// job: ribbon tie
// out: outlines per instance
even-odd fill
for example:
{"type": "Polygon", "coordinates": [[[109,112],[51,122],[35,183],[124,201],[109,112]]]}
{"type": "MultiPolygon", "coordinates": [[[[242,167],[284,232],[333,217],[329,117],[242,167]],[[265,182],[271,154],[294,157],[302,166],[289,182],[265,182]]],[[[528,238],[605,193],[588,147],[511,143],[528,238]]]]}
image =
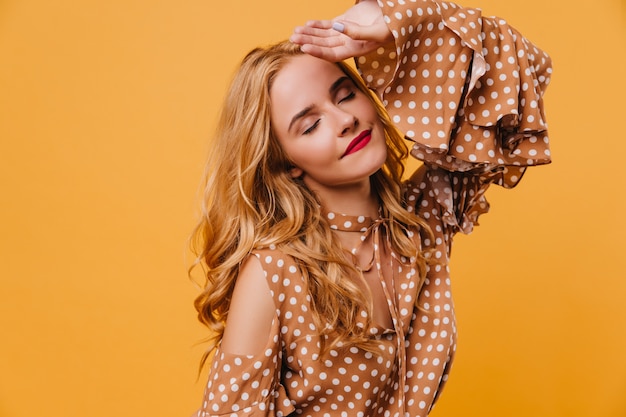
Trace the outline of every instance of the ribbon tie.
{"type": "Polygon", "coordinates": [[[397,360],[399,375],[398,401],[400,406],[405,407],[405,396],[407,372],[406,359],[406,351],[404,346],[405,334],[397,304],[394,278],[396,269],[392,266],[394,261],[404,263],[396,256],[391,247],[390,236],[390,226],[392,222],[399,226],[407,236],[409,232],[406,227],[397,221],[381,217],[374,219],[364,216],[354,216],[327,212],[326,216],[330,224],[330,229],[341,231],[362,233],[360,243],[349,252],[354,258],[354,264],[360,272],[369,272],[375,264],[378,277],[387,300],[389,309],[392,319],[396,336],[397,360]],[[371,236],[373,247],[372,257],[365,267],[360,267],[356,261],[356,256],[363,245],[371,236]],[[380,250],[383,243],[391,255],[390,264],[391,277],[390,288],[384,278],[380,250]]]}

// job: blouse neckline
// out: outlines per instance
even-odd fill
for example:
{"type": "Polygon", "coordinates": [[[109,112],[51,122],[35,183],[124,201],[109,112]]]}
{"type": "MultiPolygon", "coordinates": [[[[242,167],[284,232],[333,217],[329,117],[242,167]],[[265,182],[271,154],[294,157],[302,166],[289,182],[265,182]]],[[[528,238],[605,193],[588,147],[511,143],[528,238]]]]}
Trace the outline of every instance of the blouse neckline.
{"type": "Polygon", "coordinates": [[[352,215],[327,211],[324,214],[332,230],[351,232],[358,232],[365,233],[375,222],[372,217],[360,215],[352,215]]]}

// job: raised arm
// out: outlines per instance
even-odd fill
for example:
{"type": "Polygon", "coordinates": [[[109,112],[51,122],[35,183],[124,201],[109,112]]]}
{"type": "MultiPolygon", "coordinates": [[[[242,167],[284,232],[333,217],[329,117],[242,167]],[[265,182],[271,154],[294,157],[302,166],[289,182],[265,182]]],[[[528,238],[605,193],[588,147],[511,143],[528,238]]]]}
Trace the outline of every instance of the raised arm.
{"type": "Polygon", "coordinates": [[[424,162],[424,167],[411,179],[423,197],[433,195],[430,206],[450,229],[450,236],[459,231],[470,232],[481,214],[489,208],[484,193],[491,183],[511,188],[519,182],[528,166],[550,163],[551,159],[543,97],[552,75],[551,58],[501,18],[483,16],[480,10],[441,0],[390,0],[381,2],[363,1],[332,21],[311,21],[303,28],[297,28],[291,40],[300,44],[305,52],[327,59],[342,59],[355,56],[358,69],[369,87],[376,91],[394,123],[412,143],[411,155],[424,162]]]}

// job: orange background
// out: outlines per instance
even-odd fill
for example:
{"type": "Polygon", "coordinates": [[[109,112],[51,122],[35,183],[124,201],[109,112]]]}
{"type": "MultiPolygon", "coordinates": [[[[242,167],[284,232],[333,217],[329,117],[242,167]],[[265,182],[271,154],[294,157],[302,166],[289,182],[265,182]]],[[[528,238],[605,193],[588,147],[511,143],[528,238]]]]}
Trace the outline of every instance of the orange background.
{"type": "MultiPolygon", "coordinates": [[[[196,321],[192,301],[198,289],[186,278],[186,241],[197,215],[197,190],[210,135],[223,92],[236,63],[249,48],[288,37],[293,26],[311,18],[334,16],[351,4],[334,0],[278,1],[142,0],[82,1],[2,0],[0,10],[0,416],[188,416],[199,405],[205,376],[195,379],[205,331],[196,321]]],[[[458,355],[451,379],[432,416],[624,417],[626,413],[626,271],[623,239],[626,233],[625,127],[626,109],[626,3],[622,0],[586,2],[531,0],[520,1],[478,0],[470,4],[504,17],[554,57],[555,75],[546,97],[555,163],[529,171],[516,191],[490,190],[492,210],[472,236],[457,239],[452,267],[460,333],[458,355]]]]}

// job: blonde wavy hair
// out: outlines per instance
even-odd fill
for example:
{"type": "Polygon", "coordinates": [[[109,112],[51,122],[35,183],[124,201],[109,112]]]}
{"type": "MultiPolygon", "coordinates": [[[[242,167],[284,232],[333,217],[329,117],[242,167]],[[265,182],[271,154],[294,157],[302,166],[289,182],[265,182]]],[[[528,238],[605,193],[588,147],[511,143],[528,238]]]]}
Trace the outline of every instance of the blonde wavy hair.
{"type": "MultiPolygon", "coordinates": [[[[202,264],[204,291],[194,300],[199,320],[212,331],[212,343],[202,363],[222,337],[229,310],[230,302],[241,264],[256,249],[274,245],[287,255],[292,256],[300,267],[313,303],[313,312],[324,351],[340,342],[358,345],[372,351],[374,346],[364,327],[357,326],[357,318],[364,305],[368,310],[368,317],[372,317],[372,297],[355,267],[348,260],[321,212],[319,201],[301,180],[292,178],[289,172],[292,165],[273,134],[270,116],[270,91],[274,78],[291,58],[302,53],[298,46],[287,41],[265,48],[256,48],[245,57],[235,75],[224,102],[208,159],[203,184],[202,216],[192,235],[192,248],[198,257],[192,269],[202,264]]],[[[425,274],[425,249],[420,248],[420,233],[431,234],[424,222],[403,207],[401,182],[408,150],[402,136],[392,124],[384,108],[354,70],[343,62],[336,64],[373,103],[384,126],[389,153],[383,167],[371,176],[372,189],[379,200],[382,217],[390,219],[389,238],[396,253],[414,261],[420,276],[420,286],[425,274]],[[406,228],[414,232],[407,237],[406,228]]]]}

